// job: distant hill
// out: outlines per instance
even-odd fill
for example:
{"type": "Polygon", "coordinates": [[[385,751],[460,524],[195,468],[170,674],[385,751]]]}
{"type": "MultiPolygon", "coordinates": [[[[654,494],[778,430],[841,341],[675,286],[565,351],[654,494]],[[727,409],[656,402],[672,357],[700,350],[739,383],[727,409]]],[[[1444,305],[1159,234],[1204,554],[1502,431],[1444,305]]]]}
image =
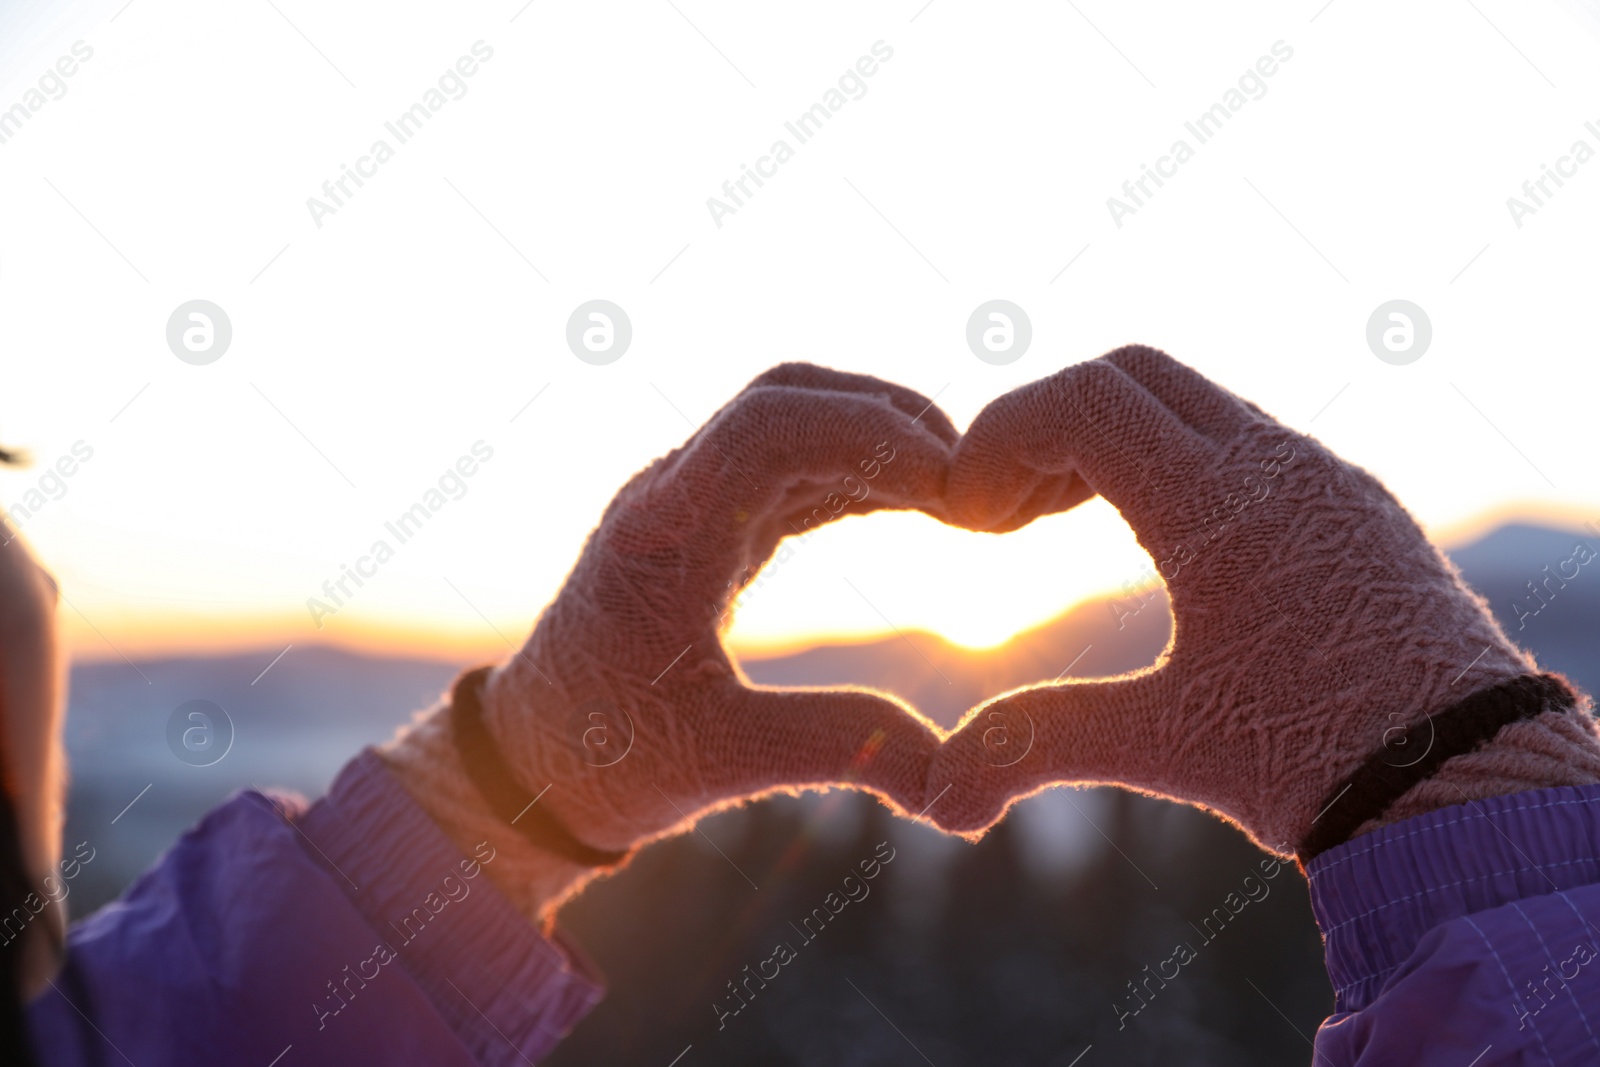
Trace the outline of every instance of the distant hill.
{"type": "Polygon", "coordinates": [[[1600,697],[1600,530],[1591,528],[1569,531],[1512,523],[1449,553],[1471,586],[1487,599],[1499,623],[1512,639],[1535,653],[1542,667],[1562,672],[1591,694],[1600,697]],[[1577,561],[1592,554],[1587,565],[1577,561]],[[1576,577],[1561,579],[1562,572],[1576,577]]]}
{"type": "Polygon", "coordinates": [[[200,816],[234,791],[257,784],[297,791],[313,797],[323,792],[341,765],[364,746],[384,740],[416,710],[434,701],[458,671],[458,664],[367,657],[330,649],[293,647],[274,665],[281,648],[228,657],[148,660],[132,666],[120,660],[78,665],[72,669],[66,735],[71,771],[66,841],[89,841],[97,855],[73,888],[73,914],[81,915],[113,897],[200,816]],[[167,721],[180,704],[199,698],[225,709],[233,724],[232,748],[213,766],[197,767],[180,762],[166,746],[167,721]]]}
{"type": "Polygon", "coordinates": [[[903,698],[946,729],[952,727],[966,711],[986,698],[1026,684],[1063,677],[1093,677],[1119,674],[1154,663],[1171,636],[1171,619],[1164,590],[1152,589],[1123,603],[1120,618],[1110,599],[1082,603],[1053,620],[1022,633],[997,649],[971,650],[921,631],[854,644],[825,646],[779,657],[740,660],[750,679],[764,685],[785,686],[851,683],[885,690],[903,698]]]}

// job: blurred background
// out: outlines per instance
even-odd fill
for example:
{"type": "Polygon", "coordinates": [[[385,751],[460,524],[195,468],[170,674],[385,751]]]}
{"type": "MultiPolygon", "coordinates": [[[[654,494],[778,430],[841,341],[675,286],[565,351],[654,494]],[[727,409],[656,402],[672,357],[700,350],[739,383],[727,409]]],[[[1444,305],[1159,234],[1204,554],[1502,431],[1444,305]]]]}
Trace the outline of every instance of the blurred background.
{"type": "MultiPolygon", "coordinates": [[[[1131,340],[1158,345],[1384,479],[1542,662],[1596,688],[1600,597],[1588,566],[1546,605],[1527,586],[1600,535],[1592,424],[1600,373],[1592,315],[1600,205],[1600,18],[1593,0],[1264,3],[740,5],[669,0],[589,6],[550,0],[317,7],[294,0],[21,0],[0,11],[0,441],[32,451],[33,467],[0,472],[0,508],[59,577],[75,666],[68,729],[74,772],[69,839],[97,849],[72,893],[78,915],[108,901],[212,804],[252,783],[320,794],[341,762],[430,703],[462,665],[504,657],[553,595],[613,491],[774,362],[800,358],[897,380],[935,398],[961,428],[995,395],[1131,340]],[[220,760],[193,767],[167,742],[174,711],[197,699],[221,709],[232,729],[220,760]],[[1013,338],[1001,351],[970,340],[1003,299],[1013,338]],[[603,352],[575,342],[598,300],[614,339],[603,352]],[[428,517],[402,539],[390,527],[420,504],[428,517]],[[818,104],[828,113],[803,139],[791,126],[818,104]],[[351,583],[381,540],[394,555],[351,583]]],[[[1301,877],[1287,869],[1121,1031],[1116,1005],[1255,869],[1261,856],[1233,829],[1184,807],[1112,792],[1058,790],[1028,801],[978,847],[937,837],[848,794],[776,799],[710,820],[698,834],[654,848],[564,914],[611,979],[612,993],[553,1062],[736,1062],[1027,1062],[1211,1063],[1301,1062],[1331,1001],[1301,877]],[[867,900],[848,908],[753,1005],[717,1031],[715,999],[884,839],[898,851],[867,900]]],[[[1170,626],[1150,562],[1113,508],[1097,501],[996,540],[905,514],[841,519],[798,546],[742,600],[727,640],[754,679],[773,684],[864,683],[892,690],[946,725],[979,699],[1042,678],[1112,674],[1154,661],[1170,626]]]]}

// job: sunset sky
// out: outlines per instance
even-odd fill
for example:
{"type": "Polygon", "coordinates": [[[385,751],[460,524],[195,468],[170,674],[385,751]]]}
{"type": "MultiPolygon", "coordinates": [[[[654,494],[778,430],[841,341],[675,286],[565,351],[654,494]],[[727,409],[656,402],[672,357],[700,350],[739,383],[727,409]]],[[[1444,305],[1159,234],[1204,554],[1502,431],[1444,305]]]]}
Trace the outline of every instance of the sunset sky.
{"type": "MultiPolygon", "coordinates": [[[[228,5],[112,1],[5,13],[0,111],[22,102],[79,40],[93,51],[0,146],[0,441],[32,451],[34,468],[0,473],[0,507],[25,506],[22,531],[62,581],[74,653],[96,659],[330,643],[455,658],[503,654],[554,594],[609,497],[634,470],[675,445],[764,367],[797,358],[891,378],[936,397],[960,427],[1004,391],[1132,340],[1158,345],[1381,476],[1436,536],[1454,541],[1514,514],[1573,525],[1600,518],[1594,439],[1600,372],[1594,328],[1600,159],[1572,163],[1534,212],[1515,219],[1507,201],[1585,143],[1600,151],[1596,22],[1584,4],[1419,3],[1376,15],[1358,0],[1245,6],[1226,16],[1174,3],[1159,18],[1107,3],[975,9],[944,1],[798,8],[782,41],[738,11],[699,4],[403,6],[386,22],[304,3],[228,5]],[[319,630],[306,605],[479,442],[493,451],[453,498],[319,630]],[[1412,364],[1391,366],[1367,348],[1368,316],[1393,298],[1420,304],[1432,321],[1432,347],[1412,364]],[[626,309],[634,340],[616,363],[591,366],[566,348],[568,315],[596,297],[626,309]],[[967,349],[967,317],[995,297],[1026,309],[1034,338],[1021,359],[996,367],[967,349]],[[168,350],[168,317],[195,298],[220,304],[232,322],[231,347],[212,364],[191,366],[168,350]],[[785,130],[882,41],[893,52],[809,141],[785,130]],[[1184,127],[1224,98],[1281,41],[1293,53],[1204,144],[1184,127]],[[733,214],[714,219],[706,203],[784,138],[795,151],[733,214]],[[1108,203],[1183,138],[1194,151],[1132,214],[1115,219],[1108,203]],[[306,205],[381,140],[394,151],[331,215],[306,205]],[[476,73],[447,81],[442,106],[403,144],[385,128],[473,55],[476,73]],[[70,478],[48,474],[78,447],[70,478]]],[[[970,645],[991,643],[1141,576],[1147,560],[1114,510],[1099,502],[1000,539],[951,530],[915,514],[843,520],[796,551],[739,614],[731,640],[747,650],[920,627],[970,645]]]]}

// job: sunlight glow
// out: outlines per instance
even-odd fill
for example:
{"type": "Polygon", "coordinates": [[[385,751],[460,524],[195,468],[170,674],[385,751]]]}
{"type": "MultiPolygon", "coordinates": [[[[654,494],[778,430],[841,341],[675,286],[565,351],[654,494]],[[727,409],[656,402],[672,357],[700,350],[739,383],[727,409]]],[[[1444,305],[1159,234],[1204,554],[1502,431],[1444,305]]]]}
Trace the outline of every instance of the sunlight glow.
{"type": "MultiPolygon", "coordinates": [[[[758,373],[783,360],[807,360],[890,379],[935,398],[959,428],[1006,391],[1132,340],[1156,344],[1374,473],[1432,530],[1464,529],[1488,511],[1600,516],[1589,438],[1600,363],[1582,356],[1599,268],[1580,236],[1600,228],[1600,197],[1574,190],[1514,224],[1505,199],[1582,130],[1476,21],[1400,6],[1383,36],[1331,16],[1306,28],[1265,3],[1227,20],[1194,5],[1168,5],[1147,47],[1162,88],[1100,109],[1073,106],[1103,93],[1104,45],[1058,4],[886,22],[870,5],[839,5],[787,27],[783,61],[759,35],[728,46],[771,59],[756,91],[731,93],[726,67],[688,64],[658,41],[678,16],[665,5],[618,19],[600,8],[556,7],[511,23],[467,5],[372,26],[361,8],[324,7],[318,45],[348,58],[356,91],[297,39],[259,48],[272,8],[138,5],[111,22],[120,0],[14,35],[0,100],[13,101],[80,36],[95,50],[67,87],[4,144],[7,266],[0,297],[8,359],[0,385],[0,442],[31,449],[39,465],[0,473],[0,508],[38,499],[21,531],[64,582],[63,618],[75,655],[102,658],[323,643],[497,659],[519,646],[617,489],[650,460],[678,446],[758,373]],[[706,197],[848,61],[882,37],[896,50],[864,95],[720,226],[706,216],[706,197]],[[1106,199],[1279,36],[1295,49],[1266,92],[1130,218],[1108,219],[1106,199]],[[480,38],[494,53],[436,116],[332,215],[309,216],[306,202],[480,38]],[[461,460],[491,453],[436,514],[327,618],[307,607],[461,460]],[[1033,347],[1004,367],[975,359],[962,331],[974,307],[1000,296],[1028,310],[1033,347]],[[1375,306],[1401,297],[1431,315],[1433,349],[1407,367],[1375,359],[1363,332],[1375,306]],[[600,297],[627,309],[633,347],[605,367],[575,359],[563,332],[574,307],[600,297]],[[163,334],[175,307],[212,300],[232,318],[232,347],[209,366],[179,362],[163,334]],[[1448,84],[1456,102],[1413,128],[1395,174],[1372,181],[1373,121],[1448,84]],[[1073,112],[1073,167],[1036,116],[1062,106],[1073,112]],[[1012,154],[1002,176],[975,147],[997,143],[1012,154]],[[1407,41],[1430,40],[1430,65],[1408,62],[1407,41]],[[581,107],[541,106],[580,83],[581,107]],[[54,464],[88,451],[68,477],[48,482],[54,464]],[[595,62],[630,70],[630,78],[594,77],[595,62]],[[940,56],[967,56],[959,82],[940,56]]],[[[984,649],[1089,597],[1147,583],[1149,562],[1113,509],[1099,502],[1000,538],[951,530],[916,514],[842,518],[772,566],[736,616],[728,642],[749,651],[916,630],[984,649]]],[[[1575,101],[1600,93],[1592,43],[1559,8],[1535,8],[1524,25],[1575,101]]]]}
{"type": "Polygon", "coordinates": [[[1046,517],[1018,531],[1000,536],[953,529],[916,513],[892,513],[841,519],[794,546],[786,561],[768,565],[742,599],[727,641],[742,651],[793,649],[836,639],[915,630],[933,633],[954,644],[975,649],[997,647],[1019,632],[1045,622],[1080,601],[1143,583],[1151,563],[1115,509],[1096,499],[1067,514],[1046,517]]]}

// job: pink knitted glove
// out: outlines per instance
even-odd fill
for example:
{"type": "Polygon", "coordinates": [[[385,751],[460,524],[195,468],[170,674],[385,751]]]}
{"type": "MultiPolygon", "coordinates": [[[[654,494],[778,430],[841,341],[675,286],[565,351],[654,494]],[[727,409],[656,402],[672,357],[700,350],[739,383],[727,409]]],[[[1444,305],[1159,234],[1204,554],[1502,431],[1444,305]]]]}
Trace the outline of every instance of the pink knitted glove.
{"type": "MultiPolygon", "coordinates": [[[[917,812],[939,735],[927,721],[890,696],[854,689],[773,690],[749,686],[718,640],[732,600],[773,554],[781,538],[843,515],[910,507],[939,515],[956,430],[928,398],[884,381],[803,364],[786,364],[759,376],[683,446],[636,474],[610,504],[557,598],[544,610],[525,648],[491,673],[481,695],[485,723],[519,783],[585,847],[620,851],[684,828],[709,809],[776,790],[806,785],[851,784],[917,812]]],[[[489,814],[465,778],[441,708],[384,752],[407,786],[456,839],[468,847],[487,837],[497,846],[515,836],[489,814]]],[[[538,912],[569,888],[571,870],[551,884],[553,860],[533,856],[490,867],[498,881],[541,883],[512,889],[527,909],[538,912]]]]}
{"type": "MultiPolygon", "coordinates": [[[[952,520],[978,530],[1006,531],[1100,493],[1120,510],[1166,581],[1175,621],[1173,642],[1154,669],[1112,680],[1041,685],[1009,694],[970,713],[933,762],[928,795],[951,786],[929,813],[946,829],[971,833],[995,821],[1012,800],[1056,782],[1113,783],[1195,803],[1237,821],[1258,843],[1286,854],[1295,851],[1348,777],[1374,755],[1397,767],[1425,756],[1432,716],[1473,693],[1534,669],[1397,501],[1371,476],[1156,350],[1129,346],[1026,386],[989,404],[956,450],[947,497],[952,520]]],[[[1452,759],[1390,809],[1387,819],[1514,789],[1600,781],[1600,748],[1588,715],[1554,710],[1502,728],[1492,745],[1452,759]]]]}

